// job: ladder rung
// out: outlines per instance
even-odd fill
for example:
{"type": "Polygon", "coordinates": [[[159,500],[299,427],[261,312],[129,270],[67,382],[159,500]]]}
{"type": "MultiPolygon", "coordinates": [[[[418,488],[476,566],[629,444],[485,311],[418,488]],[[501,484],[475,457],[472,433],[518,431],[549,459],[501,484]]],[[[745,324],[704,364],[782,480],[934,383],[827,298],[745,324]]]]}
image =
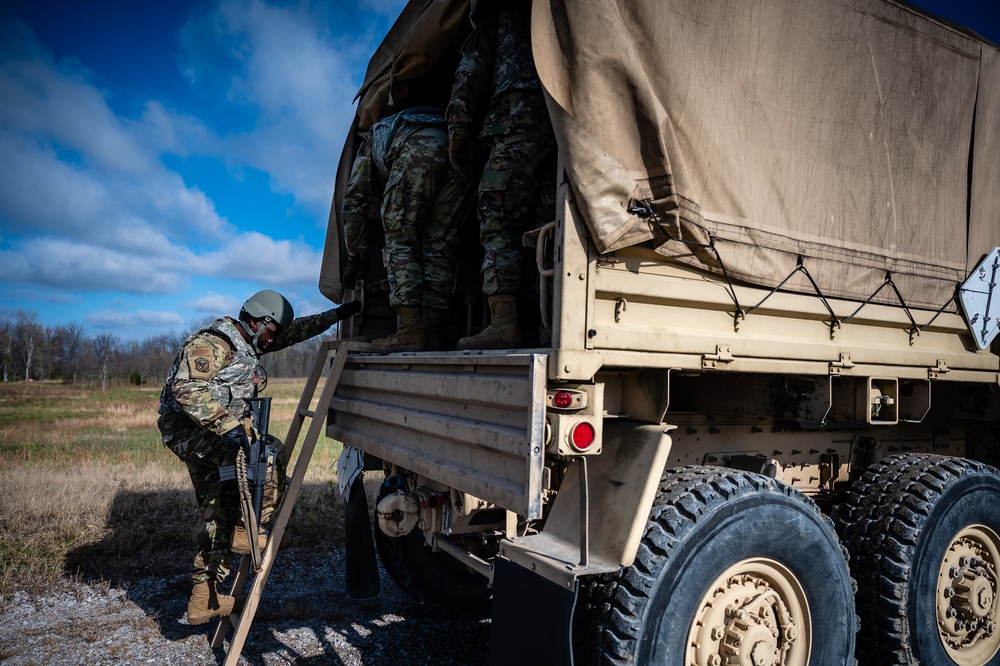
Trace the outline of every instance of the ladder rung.
{"type": "Polygon", "coordinates": [[[315,416],[315,411],[310,410],[306,409],[300,409],[296,411],[298,415],[307,417],[311,418],[315,416]]]}

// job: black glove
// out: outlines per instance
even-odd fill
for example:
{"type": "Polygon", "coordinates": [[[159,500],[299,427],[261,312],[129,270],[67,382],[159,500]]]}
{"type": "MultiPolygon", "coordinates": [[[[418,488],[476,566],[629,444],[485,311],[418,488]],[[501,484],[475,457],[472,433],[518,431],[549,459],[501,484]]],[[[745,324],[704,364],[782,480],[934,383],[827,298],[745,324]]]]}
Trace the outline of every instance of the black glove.
{"type": "Polygon", "coordinates": [[[465,178],[471,178],[473,174],[477,159],[476,152],[477,152],[476,139],[462,138],[454,138],[449,141],[448,152],[450,162],[455,171],[465,178]]]}
{"type": "Polygon", "coordinates": [[[222,435],[222,441],[224,446],[232,451],[237,452],[242,448],[247,456],[250,452],[250,443],[247,434],[243,425],[241,424],[229,430],[222,435]]]}
{"type": "Polygon", "coordinates": [[[343,321],[360,312],[362,308],[360,300],[354,300],[334,309],[338,317],[338,321],[343,321]]]}
{"type": "Polygon", "coordinates": [[[363,257],[359,254],[355,256],[348,254],[346,260],[343,275],[343,281],[347,287],[353,287],[353,283],[362,271],[363,267],[363,257]]]}

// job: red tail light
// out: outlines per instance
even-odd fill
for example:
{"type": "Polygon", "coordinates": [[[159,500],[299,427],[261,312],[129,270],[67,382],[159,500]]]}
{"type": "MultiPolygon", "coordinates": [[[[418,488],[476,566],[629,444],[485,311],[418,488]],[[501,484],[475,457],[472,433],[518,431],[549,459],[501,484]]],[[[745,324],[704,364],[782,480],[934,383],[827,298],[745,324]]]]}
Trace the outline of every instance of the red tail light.
{"type": "Polygon", "coordinates": [[[594,443],[596,436],[594,427],[589,422],[581,422],[573,426],[571,433],[571,442],[573,447],[580,451],[585,451],[594,443]]]}
{"type": "Polygon", "coordinates": [[[569,408],[573,405],[574,399],[573,395],[568,391],[557,391],[552,398],[552,402],[553,406],[563,409],[569,408]]]}

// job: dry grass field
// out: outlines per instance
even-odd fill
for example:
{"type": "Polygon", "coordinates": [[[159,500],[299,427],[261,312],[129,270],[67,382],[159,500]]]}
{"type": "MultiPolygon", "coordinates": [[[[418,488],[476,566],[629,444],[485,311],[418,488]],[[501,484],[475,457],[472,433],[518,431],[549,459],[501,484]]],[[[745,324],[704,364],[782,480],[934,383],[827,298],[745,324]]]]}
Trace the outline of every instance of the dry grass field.
{"type": "MultiPolygon", "coordinates": [[[[194,534],[198,517],[185,467],[162,445],[155,425],[160,387],[134,387],[102,390],[54,383],[22,382],[0,385],[0,606],[16,591],[43,592],[62,578],[114,585],[140,575],[187,572],[194,553],[194,534]]],[[[289,526],[301,546],[336,545],[342,533],[343,519],[334,475],[340,445],[321,435],[289,526]]],[[[305,380],[271,380],[264,394],[272,397],[271,432],[283,439],[291,422],[305,380]]],[[[297,449],[292,458],[292,469],[297,459],[297,449]]]]}

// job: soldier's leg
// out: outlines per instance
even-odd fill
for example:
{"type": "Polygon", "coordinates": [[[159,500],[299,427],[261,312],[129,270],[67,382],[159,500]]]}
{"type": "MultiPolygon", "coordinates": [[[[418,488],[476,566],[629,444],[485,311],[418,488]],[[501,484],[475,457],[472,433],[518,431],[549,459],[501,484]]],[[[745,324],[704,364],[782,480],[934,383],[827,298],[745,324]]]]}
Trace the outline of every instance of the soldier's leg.
{"type": "MultiPolygon", "coordinates": [[[[287,483],[286,465],[284,461],[284,444],[275,437],[268,435],[267,440],[270,446],[274,447],[276,451],[274,461],[268,463],[266,480],[264,485],[258,535],[258,547],[262,552],[267,544],[269,533],[273,526],[276,511],[285,490],[287,483]]],[[[241,518],[233,534],[231,549],[233,553],[248,554],[252,551],[248,533],[244,524],[241,513],[241,518]]],[[[291,545],[295,541],[289,532],[285,531],[278,546],[279,550],[283,550],[291,545]]]]}
{"type": "Polygon", "coordinates": [[[237,485],[235,480],[222,481],[219,477],[219,466],[209,461],[203,462],[188,458],[185,462],[192,481],[201,518],[197,536],[198,552],[195,557],[192,577],[195,582],[211,581],[220,582],[228,576],[231,557],[231,539],[234,528],[241,518],[237,485]]]}
{"type": "Polygon", "coordinates": [[[517,295],[522,285],[522,233],[532,221],[532,210],[538,189],[537,170],[552,152],[551,143],[533,138],[514,137],[497,141],[493,147],[479,185],[478,214],[480,226],[480,239],[484,249],[483,274],[483,293],[489,297],[491,324],[481,332],[459,341],[458,349],[486,349],[509,348],[520,344],[521,336],[517,318],[517,295]]]}
{"type": "Polygon", "coordinates": [[[194,559],[192,591],[187,610],[188,623],[201,624],[213,618],[230,615],[236,607],[236,599],[228,595],[219,593],[217,587],[228,575],[231,556],[230,540],[239,512],[235,481],[221,481],[219,477],[219,460],[205,461],[190,457],[185,460],[194,489],[201,516],[201,522],[198,537],[199,550],[194,559]]]}
{"type": "Polygon", "coordinates": [[[447,137],[442,129],[428,127],[412,132],[399,149],[391,168],[382,207],[382,216],[385,235],[385,247],[383,259],[390,285],[390,304],[397,309],[400,323],[396,333],[372,341],[373,350],[380,353],[423,350],[425,339],[422,317],[424,279],[420,233],[430,215],[436,194],[446,170],[446,161],[442,159],[447,137]]]}
{"type": "Polygon", "coordinates": [[[261,525],[270,530],[273,523],[274,515],[287,484],[287,472],[284,460],[284,443],[275,437],[268,436],[270,443],[277,451],[274,464],[268,467],[268,479],[265,485],[262,507],[261,520],[261,525]]]}
{"type": "Polygon", "coordinates": [[[422,259],[424,272],[423,319],[426,350],[445,350],[447,335],[447,315],[456,284],[457,258],[460,230],[469,220],[473,205],[473,182],[448,167],[448,173],[437,195],[431,215],[424,227],[422,237],[422,259]]]}
{"type": "Polygon", "coordinates": [[[480,238],[485,251],[483,270],[483,290],[486,295],[518,293],[522,283],[522,234],[535,220],[535,204],[539,188],[539,167],[547,161],[553,150],[550,141],[534,138],[522,139],[514,137],[498,141],[494,146],[479,185],[479,204],[480,238]]]}
{"type": "Polygon", "coordinates": [[[437,194],[432,212],[422,231],[422,259],[424,266],[424,304],[438,308],[447,308],[455,289],[457,256],[460,230],[469,217],[473,202],[472,194],[473,182],[449,168],[443,183],[437,194]]]}
{"type": "Polygon", "coordinates": [[[437,193],[447,172],[447,161],[443,158],[447,140],[444,131],[439,128],[428,127],[412,132],[399,148],[392,165],[386,187],[381,211],[385,236],[385,247],[383,258],[390,284],[390,304],[394,306],[421,306],[422,299],[421,231],[431,214],[437,193]]]}

